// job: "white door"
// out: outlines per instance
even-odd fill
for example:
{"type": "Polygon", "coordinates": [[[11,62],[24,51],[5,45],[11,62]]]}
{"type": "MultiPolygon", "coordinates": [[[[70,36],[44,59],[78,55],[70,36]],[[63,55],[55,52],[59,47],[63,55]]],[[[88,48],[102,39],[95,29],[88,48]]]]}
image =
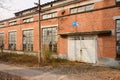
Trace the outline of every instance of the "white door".
{"type": "Polygon", "coordinates": [[[95,37],[91,36],[92,37],[88,37],[84,36],[86,37],[82,37],[78,36],[80,37],[76,36],[78,37],[74,36],[76,37],[70,37],[68,41],[68,59],[72,61],[77,61],[91,63],[96,63],[97,59],[97,54],[96,56],[97,52],[96,43],[95,37]]]}

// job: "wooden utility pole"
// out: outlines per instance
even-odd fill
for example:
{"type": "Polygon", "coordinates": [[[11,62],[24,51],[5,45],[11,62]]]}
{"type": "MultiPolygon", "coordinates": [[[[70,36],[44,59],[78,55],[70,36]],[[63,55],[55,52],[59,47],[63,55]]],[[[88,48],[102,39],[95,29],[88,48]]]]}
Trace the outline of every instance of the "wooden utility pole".
{"type": "Polygon", "coordinates": [[[38,16],[39,14],[38,19],[38,63],[39,67],[41,62],[42,64],[42,54],[41,51],[42,53],[41,48],[41,23],[40,19],[41,9],[41,4],[40,0],[38,0],[38,16]]]}

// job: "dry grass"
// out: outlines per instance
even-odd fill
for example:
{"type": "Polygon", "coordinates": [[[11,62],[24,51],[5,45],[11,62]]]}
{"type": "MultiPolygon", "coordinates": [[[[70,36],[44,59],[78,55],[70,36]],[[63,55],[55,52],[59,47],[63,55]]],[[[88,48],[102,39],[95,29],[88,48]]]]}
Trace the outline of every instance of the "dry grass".
{"type": "Polygon", "coordinates": [[[0,72],[0,80],[26,80],[22,78],[17,76],[8,74],[9,73],[0,72]]]}
{"type": "MultiPolygon", "coordinates": [[[[3,53],[2,57],[1,55],[0,57],[0,61],[6,62],[12,64],[25,66],[32,67],[37,67],[38,65],[38,58],[35,56],[31,56],[22,54],[8,53],[3,53]]],[[[70,63],[72,63],[67,60],[63,59],[56,58],[58,59],[50,58],[48,58],[45,63],[44,63],[39,66],[51,66],[55,67],[60,65],[64,65],[70,63]]]]}
{"type": "Polygon", "coordinates": [[[66,65],[60,66],[54,69],[53,72],[55,74],[67,75],[67,78],[68,76],[70,80],[120,80],[120,70],[118,69],[113,69],[108,67],[100,66],[96,66],[92,64],[82,63],[73,63],[72,65],[68,65],[70,64],[66,65]]]}
{"type": "Polygon", "coordinates": [[[29,67],[36,66],[38,64],[37,59],[38,58],[34,56],[30,56],[22,54],[6,53],[3,53],[2,57],[1,55],[0,57],[0,61],[7,62],[11,64],[15,64],[22,65],[31,66],[29,67]]]}

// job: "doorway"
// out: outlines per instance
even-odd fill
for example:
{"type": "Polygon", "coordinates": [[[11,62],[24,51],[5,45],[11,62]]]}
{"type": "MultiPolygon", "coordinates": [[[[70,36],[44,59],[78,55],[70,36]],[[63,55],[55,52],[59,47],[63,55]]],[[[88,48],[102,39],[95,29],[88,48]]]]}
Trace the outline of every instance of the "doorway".
{"type": "Polygon", "coordinates": [[[72,61],[77,61],[91,63],[96,63],[97,61],[97,43],[96,36],[70,36],[68,39],[68,59],[72,61]]]}

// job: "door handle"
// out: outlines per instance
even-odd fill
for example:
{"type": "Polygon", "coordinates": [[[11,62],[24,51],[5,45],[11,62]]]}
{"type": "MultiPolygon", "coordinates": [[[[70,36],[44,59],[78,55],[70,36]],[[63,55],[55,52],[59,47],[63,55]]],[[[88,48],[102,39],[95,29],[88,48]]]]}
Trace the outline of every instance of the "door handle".
{"type": "Polygon", "coordinates": [[[80,52],[82,52],[82,49],[80,49],[80,52]]]}

